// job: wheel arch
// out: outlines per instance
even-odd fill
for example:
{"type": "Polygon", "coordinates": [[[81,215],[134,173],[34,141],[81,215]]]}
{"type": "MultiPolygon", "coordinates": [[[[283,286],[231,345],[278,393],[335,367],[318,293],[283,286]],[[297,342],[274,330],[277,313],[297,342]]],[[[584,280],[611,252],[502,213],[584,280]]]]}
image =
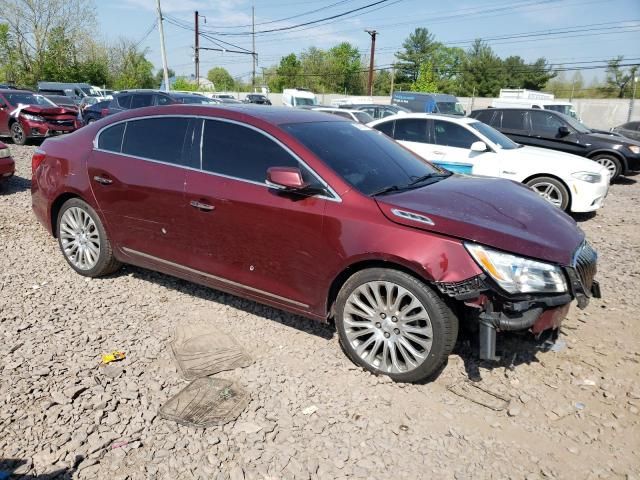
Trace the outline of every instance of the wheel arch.
{"type": "Polygon", "coordinates": [[[627,160],[626,160],[625,156],[614,150],[606,149],[598,149],[588,153],[587,158],[593,160],[596,156],[603,155],[610,155],[616,158],[621,161],[622,165],[622,170],[619,175],[623,175],[628,168],[627,160]]]}
{"type": "MultiPolygon", "coordinates": [[[[427,284],[433,283],[414,270],[401,263],[392,260],[370,259],[366,259],[355,262],[349,265],[340,272],[333,280],[328,291],[326,307],[326,313],[328,320],[334,315],[334,306],[339,292],[342,287],[351,276],[360,271],[372,268],[383,268],[391,270],[396,270],[410,275],[418,280],[427,284]]],[[[438,290],[434,289],[435,293],[439,294],[438,290]]]]}
{"type": "Polygon", "coordinates": [[[78,198],[81,200],[86,201],[78,193],[74,192],[63,192],[53,201],[51,206],[50,213],[51,230],[54,238],[57,238],[57,218],[61,208],[65,202],[73,198],[78,198]]]}
{"type": "Polygon", "coordinates": [[[531,175],[523,180],[522,183],[525,184],[530,181],[536,178],[541,178],[545,177],[554,179],[561,183],[567,191],[569,195],[569,199],[566,211],[570,211],[571,209],[573,198],[573,193],[570,188],[568,184],[561,178],[556,175],[552,174],[544,173],[537,173],[532,175],[531,175]]]}

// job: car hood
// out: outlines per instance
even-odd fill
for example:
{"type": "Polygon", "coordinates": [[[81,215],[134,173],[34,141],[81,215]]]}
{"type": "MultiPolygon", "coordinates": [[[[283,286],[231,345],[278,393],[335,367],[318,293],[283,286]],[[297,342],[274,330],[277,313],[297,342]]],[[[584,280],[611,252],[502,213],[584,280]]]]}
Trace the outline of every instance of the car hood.
{"type": "Polygon", "coordinates": [[[78,110],[64,107],[46,107],[35,105],[28,105],[20,107],[20,112],[28,113],[45,117],[46,118],[56,118],[60,116],[64,116],[69,115],[74,117],[77,115],[77,111],[78,110]]]}
{"type": "Polygon", "coordinates": [[[417,189],[377,197],[376,201],[384,215],[393,222],[482,244],[513,253],[563,265],[571,264],[574,252],[584,240],[584,234],[573,219],[529,189],[518,183],[503,179],[453,175],[443,180],[417,189]],[[412,219],[402,212],[429,217],[412,219]]]}
{"type": "Polygon", "coordinates": [[[561,171],[569,174],[579,172],[601,173],[607,169],[594,161],[583,157],[563,152],[538,147],[528,146],[524,146],[520,148],[508,150],[502,150],[498,153],[514,161],[526,162],[532,165],[536,165],[540,171],[545,170],[549,173],[561,171]]]}
{"type": "Polygon", "coordinates": [[[608,143],[613,146],[618,145],[635,145],[640,146],[640,142],[635,140],[630,139],[626,137],[601,133],[591,133],[587,134],[581,134],[585,137],[584,140],[589,140],[587,139],[592,138],[600,143],[608,143]]]}

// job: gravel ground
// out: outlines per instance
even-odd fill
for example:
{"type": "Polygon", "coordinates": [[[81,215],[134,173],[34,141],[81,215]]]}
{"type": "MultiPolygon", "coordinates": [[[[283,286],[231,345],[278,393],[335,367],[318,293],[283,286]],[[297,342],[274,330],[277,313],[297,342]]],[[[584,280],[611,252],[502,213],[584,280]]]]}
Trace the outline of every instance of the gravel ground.
{"type": "Polygon", "coordinates": [[[498,366],[476,363],[468,342],[460,341],[444,372],[430,385],[403,385],[370,375],[351,364],[341,351],[333,328],[154,272],[128,267],[107,278],[89,281],[70,270],[55,243],[31,214],[29,184],[32,147],[12,147],[18,173],[0,193],[0,469],[47,478],[173,478],[240,479],[391,478],[603,478],[636,478],[640,469],[640,360],[638,311],[640,284],[640,184],[629,178],[613,186],[604,208],[595,216],[578,220],[601,255],[599,277],[605,298],[593,301],[585,313],[574,307],[562,329],[558,351],[540,351],[532,338],[513,336],[502,342],[508,361],[498,366]],[[219,428],[195,429],[158,418],[158,408],[187,384],[180,377],[169,346],[172,327],[204,308],[215,327],[234,336],[254,357],[253,365],[218,375],[235,380],[252,395],[248,407],[237,420],[219,428]],[[508,407],[498,412],[450,392],[448,386],[480,375],[479,385],[510,400],[508,407]],[[127,351],[127,358],[108,371],[98,366],[101,354],[116,349],[127,351]]]}

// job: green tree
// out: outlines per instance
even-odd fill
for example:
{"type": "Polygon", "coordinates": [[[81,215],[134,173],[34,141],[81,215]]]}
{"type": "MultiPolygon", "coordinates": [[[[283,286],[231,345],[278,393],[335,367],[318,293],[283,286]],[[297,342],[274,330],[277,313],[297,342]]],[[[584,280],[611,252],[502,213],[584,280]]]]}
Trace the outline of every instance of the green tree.
{"type": "Polygon", "coordinates": [[[357,95],[363,93],[363,87],[360,73],[362,69],[361,57],[358,48],[347,42],[343,42],[327,51],[328,67],[328,72],[327,81],[331,88],[328,90],[342,93],[353,94],[357,95]]]}
{"type": "Polygon", "coordinates": [[[434,35],[429,32],[427,28],[416,28],[403,43],[404,50],[396,53],[399,81],[405,80],[411,83],[417,81],[421,65],[432,59],[431,57],[438,46],[434,39],[434,35]]]}
{"type": "Polygon", "coordinates": [[[282,91],[283,88],[294,88],[299,86],[302,75],[302,65],[294,53],[291,53],[281,59],[280,63],[276,71],[277,74],[274,79],[269,81],[269,87],[274,91],[282,91]]]}
{"type": "Polygon", "coordinates": [[[437,86],[438,92],[457,94],[460,88],[461,70],[466,58],[466,52],[462,49],[458,47],[447,47],[439,43],[430,57],[430,62],[432,65],[433,73],[437,86]]]}
{"type": "MultiPolygon", "coordinates": [[[[164,81],[164,73],[162,68],[158,69],[154,77],[156,88],[160,88],[160,87],[164,81]]],[[[170,68],[168,68],[168,78],[170,79],[176,76],[175,71],[170,68]]]]}
{"type": "Polygon", "coordinates": [[[386,95],[390,95],[391,83],[392,74],[387,70],[382,70],[374,73],[373,95],[379,95],[381,96],[386,95]]]}
{"type": "Polygon", "coordinates": [[[16,52],[16,45],[13,37],[7,24],[0,24],[0,81],[11,83],[20,83],[23,77],[16,52]]]}
{"type": "Polygon", "coordinates": [[[195,82],[189,80],[183,77],[175,78],[175,81],[171,87],[172,90],[183,91],[197,91],[198,87],[195,82]]]}
{"type": "Polygon", "coordinates": [[[427,62],[420,67],[419,74],[417,79],[411,86],[411,91],[421,92],[425,92],[438,93],[438,86],[436,78],[433,71],[433,66],[431,62],[427,62]]]}
{"type": "Polygon", "coordinates": [[[625,71],[620,65],[625,57],[619,56],[609,61],[606,71],[606,89],[615,93],[618,98],[624,98],[625,92],[632,79],[637,71],[637,67],[633,67],[625,71]]]}
{"type": "Polygon", "coordinates": [[[315,47],[311,47],[300,54],[300,60],[303,71],[305,75],[302,79],[302,86],[310,89],[314,91],[319,91],[326,90],[328,86],[327,78],[327,74],[330,68],[329,63],[328,53],[321,49],[315,47]]]}
{"type": "Polygon", "coordinates": [[[493,51],[490,46],[478,38],[467,52],[465,61],[462,67],[461,78],[461,87],[459,93],[462,96],[469,96],[473,95],[490,97],[497,96],[504,82],[502,61],[493,51]]]}
{"type": "Polygon", "coordinates": [[[225,91],[232,90],[236,84],[234,79],[225,68],[221,67],[214,67],[208,71],[207,78],[213,83],[216,90],[219,91],[225,91]]]}
{"type": "Polygon", "coordinates": [[[153,73],[153,64],[146,57],[146,52],[138,49],[136,44],[122,39],[119,43],[112,47],[112,66],[114,73],[113,87],[119,90],[135,88],[155,88],[155,81],[153,73]]]}

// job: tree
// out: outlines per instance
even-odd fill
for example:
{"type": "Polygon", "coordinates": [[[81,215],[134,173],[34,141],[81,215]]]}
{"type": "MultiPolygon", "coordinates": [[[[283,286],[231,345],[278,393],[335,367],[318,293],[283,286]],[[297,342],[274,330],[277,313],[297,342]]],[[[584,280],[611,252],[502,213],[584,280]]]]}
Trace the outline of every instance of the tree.
{"type": "Polygon", "coordinates": [[[7,24],[0,24],[0,82],[17,83],[21,82],[18,61],[15,42],[7,24]]]}
{"type": "Polygon", "coordinates": [[[464,50],[458,47],[447,47],[441,44],[438,44],[430,57],[431,58],[432,70],[437,87],[437,91],[445,93],[457,94],[460,88],[461,70],[466,58],[466,54],[464,50]]]}
{"type": "Polygon", "coordinates": [[[438,88],[437,81],[434,74],[433,70],[433,66],[429,61],[420,67],[419,75],[416,81],[411,85],[411,91],[421,92],[425,92],[438,93],[438,88]]]}
{"type": "Polygon", "coordinates": [[[234,78],[230,74],[225,68],[221,67],[214,67],[207,72],[207,78],[213,83],[216,90],[221,91],[228,91],[233,89],[235,84],[234,78]]]}
{"type": "Polygon", "coordinates": [[[387,70],[382,70],[374,73],[374,78],[373,91],[373,95],[378,95],[382,96],[386,95],[390,95],[391,83],[391,78],[392,74],[387,70]]]}
{"type": "Polygon", "coordinates": [[[111,63],[114,74],[113,88],[120,90],[135,88],[155,88],[155,80],[153,74],[153,64],[146,57],[146,52],[138,50],[137,45],[122,38],[111,50],[111,63]]]}
{"type": "Polygon", "coordinates": [[[302,65],[294,53],[291,53],[281,59],[280,63],[276,71],[277,75],[269,83],[270,88],[274,91],[280,91],[284,88],[294,88],[298,86],[302,76],[302,65]]]}
{"type": "Polygon", "coordinates": [[[197,91],[198,87],[195,82],[190,81],[184,77],[176,78],[171,88],[172,90],[183,91],[197,91]]]}
{"type": "Polygon", "coordinates": [[[355,94],[359,94],[363,93],[363,87],[361,80],[360,73],[362,69],[362,65],[359,50],[354,46],[347,42],[343,42],[327,51],[328,74],[326,81],[330,91],[335,91],[340,93],[355,94]]]}
{"type": "Polygon", "coordinates": [[[469,96],[473,95],[490,97],[497,96],[504,82],[502,61],[493,51],[490,46],[478,38],[467,52],[466,58],[462,67],[460,96],[469,96]]]}
{"type": "Polygon", "coordinates": [[[330,68],[329,63],[329,56],[327,52],[321,49],[315,47],[311,47],[301,53],[300,58],[302,69],[305,75],[302,80],[303,86],[314,91],[326,90],[328,85],[327,80],[327,75],[330,68]]]}
{"type": "Polygon", "coordinates": [[[625,91],[631,80],[635,75],[636,71],[636,67],[631,68],[625,72],[620,66],[623,60],[624,56],[619,56],[609,61],[606,71],[606,85],[608,89],[615,92],[618,98],[624,98],[625,91]]]}
{"type": "MultiPolygon", "coordinates": [[[[160,88],[164,81],[164,72],[162,68],[158,69],[154,77],[156,88],[160,88]]],[[[168,68],[168,78],[170,79],[176,76],[175,71],[170,68],[168,68]]]]}
{"type": "Polygon", "coordinates": [[[398,60],[397,66],[399,70],[399,77],[406,77],[409,82],[415,82],[418,77],[421,65],[430,60],[433,53],[438,46],[438,43],[434,41],[434,35],[429,32],[427,28],[416,28],[414,32],[403,42],[403,51],[394,54],[398,60]]]}

